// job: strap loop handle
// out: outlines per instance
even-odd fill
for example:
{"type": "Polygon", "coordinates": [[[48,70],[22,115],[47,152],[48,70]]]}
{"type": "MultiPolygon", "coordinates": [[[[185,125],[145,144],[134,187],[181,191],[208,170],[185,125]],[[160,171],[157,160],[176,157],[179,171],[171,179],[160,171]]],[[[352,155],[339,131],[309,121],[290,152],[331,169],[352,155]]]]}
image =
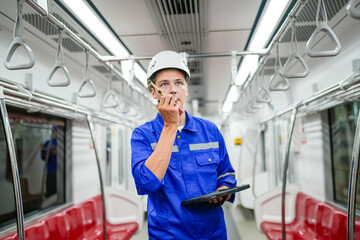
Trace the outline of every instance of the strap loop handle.
{"type": "Polygon", "coordinates": [[[90,77],[89,66],[88,68],[89,58],[89,51],[87,50],[85,51],[86,55],[86,59],[85,72],[85,78],[80,87],[77,94],[80,98],[89,98],[94,97],[96,96],[96,92],[94,84],[90,77]],[[90,85],[90,87],[92,90],[93,91],[87,94],[82,93],[82,89],[83,89],[85,85],[90,85]]]}
{"type": "Polygon", "coordinates": [[[290,85],[288,79],[284,76],[283,72],[280,58],[279,53],[279,44],[277,44],[276,49],[276,53],[275,68],[274,66],[275,72],[271,77],[269,84],[269,90],[272,91],[286,91],[289,89],[290,85]],[[279,86],[277,87],[272,85],[274,85],[273,83],[275,79],[278,74],[281,78],[283,83],[282,85],[284,86],[279,86]],[[279,63],[279,68],[277,68],[277,66],[279,63]]]}
{"type": "Polygon", "coordinates": [[[4,64],[6,68],[10,70],[14,70],[29,69],[33,67],[36,61],[35,57],[32,51],[28,45],[26,44],[24,34],[24,29],[22,21],[22,15],[23,5],[25,1],[26,0],[18,0],[17,3],[17,14],[13,35],[14,38],[8,49],[5,59],[4,64]],[[15,64],[11,64],[10,61],[14,54],[16,50],[21,45],[24,49],[29,58],[29,62],[25,63],[15,64]]]}
{"type": "Polygon", "coordinates": [[[283,73],[285,77],[290,78],[302,78],[307,76],[309,72],[309,69],[306,63],[299,53],[299,49],[297,41],[296,32],[296,19],[292,17],[291,21],[291,25],[292,31],[290,47],[290,55],[286,62],[285,63],[283,69],[283,73]],[[287,72],[288,66],[291,61],[296,60],[296,59],[300,62],[304,69],[304,72],[300,73],[289,73],[287,72]]]}
{"type": "Polygon", "coordinates": [[[63,29],[61,30],[59,30],[59,35],[57,52],[56,57],[56,62],[51,71],[48,77],[47,82],[49,86],[54,87],[65,87],[71,84],[71,78],[68,70],[64,64],[64,59],[62,43],[63,39],[64,31],[63,29]],[[52,82],[52,78],[58,69],[62,69],[66,76],[66,81],[64,82],[54,83],[52,82]]]}
{"type": "Polygon", "coordinates": [[[103,99],[103,100],[102,104],[104,108],[115,108],[119,105],[119,101],[118,97],[117,97],[115,92],[112,87],[112,75],[110,74],[107,90],[107,91],[103,99]]]}
{"type": "Polygon", "coordinates": [[[314,31],[306,44],[306,53],[311,57],[320,57],[335,56],[339,53],[341,49],[341,45],[337,37],[331,28],[328,26],[327,21],[327,16],[325,6],[323,0],[319,0],[318,3],[317,11],[316,16],[316,25],[317,27],[314,31]],[[335,45],[335,49],[334,50],[322,51],[313,51],[311,48],[315,39],[315,37],[321,32],[325,32],[335,45]],[[322,10],[322,14],[324,19],[323,21],[319,23],[319,20],[320,10],[322,10]]]}

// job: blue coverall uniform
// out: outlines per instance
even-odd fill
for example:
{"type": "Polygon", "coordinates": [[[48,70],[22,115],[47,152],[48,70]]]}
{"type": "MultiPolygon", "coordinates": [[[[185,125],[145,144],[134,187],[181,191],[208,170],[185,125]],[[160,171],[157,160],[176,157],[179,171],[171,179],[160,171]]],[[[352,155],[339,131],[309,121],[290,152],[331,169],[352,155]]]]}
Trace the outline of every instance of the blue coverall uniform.
{"type": "MultiPolygon", "coordinates": [[[[138,194],[148,194],[147,210],[148,214],[148,228],[149,238],[162,240],[171,239],[197,239],[213,239],[220,240],[227,239],[223,211],[221,207],[210,208],[208,204],[186,207],[180,205],[183,200],[200,196],[215,191],[219,187],[225,185],[229,187],[236,186],[235,172],[231,165],[222,135],[215,124],[206,120],[190,116],[186,111],[186,124],[183,129],[177,132],[168,169],[161,182],[144,164],[155,149],[164,125],[163,120],[159,113],[155,119],[137,128],[133,132],[131,141],[132,153],[132,170],[138,194]]],[[[235,200],[233,195],[230,201],[235,200]]]]}

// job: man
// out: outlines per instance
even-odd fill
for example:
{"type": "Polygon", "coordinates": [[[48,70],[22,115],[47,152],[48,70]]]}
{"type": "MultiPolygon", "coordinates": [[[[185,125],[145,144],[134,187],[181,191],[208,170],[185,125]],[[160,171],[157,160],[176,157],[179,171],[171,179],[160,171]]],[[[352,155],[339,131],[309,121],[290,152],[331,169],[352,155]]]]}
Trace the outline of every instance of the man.
{"type": "Polygon", "coordinates": [[[56,138],[52,138],[51,143],[52,144],[50,144],[50,140],[47,140],[41,150],[41,159],[45,161],[45,165],[47,172],[46,171],[46,176],[43,176],[43,182],[46,177],[46,192],[45,197],[49,197],[57,192],[56,176],[57,168],[57,142],[56,138]],[[50,149],[49,148],[49,143],[50,145],[50,149]]]}
{"type": "Polygon", "coordinates": [[[209,193],[216,190],[225,189],[236,186],[235,173],[230,163],[223,138],[215,124],[202,119],[190,116],[185,110],[185,104],[188,93],[188,83],[190,76],[190,72],[185,62],[178,53],[170,51],[163,51],[154,56],[149,65],[147,76],[164,94],[162,95],[154,89],[150,89],[153,97],[158,100],[157,108],[159,113],[155,119],[135,129],[132,135],[131,143],[132,151],[132,171],[135,181],[138,194],[148,194],[148,204],[147,209],[149,238],[162,240],[169,239],[213,239],[220,240],[227,239],[223,211],[220,205],[226,200],[234,201],[234,195],[212,200],[209,204],[186,207],[180,205],[182,201],[209,193]]]}

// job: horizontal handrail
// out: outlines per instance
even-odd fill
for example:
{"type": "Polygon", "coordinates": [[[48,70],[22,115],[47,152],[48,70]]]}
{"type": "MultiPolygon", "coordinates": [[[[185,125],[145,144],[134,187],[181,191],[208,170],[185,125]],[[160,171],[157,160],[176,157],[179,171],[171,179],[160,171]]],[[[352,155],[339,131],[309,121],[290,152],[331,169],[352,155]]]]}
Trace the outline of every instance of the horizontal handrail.
{"type": "MultiPolygon", "coordinates": [[[[302,101],[302,103],[299,107],[299,111],[306,111],[309,105],[314,102],[329,96],[334,93],[340,90],[344,93],[349,90],[351,90],[351,87],[356,86],[357,88],[356,84],[360,83],[360,78],[359,73],[352,73],[344,80],[338,83],[334,84],[327,88],[318,92],[312,96],[308,97],[307,99],[302,101]],[[345,91],[342,89],[346,89],[345,91]]],[[[294,107],[290,107],[275,114],[271,117],[262,122],[263,123],[267,122],[282,115],[289,113],[293,108],[294,107]]],[[[338,99],[329,99],[329,101],[338,101],[338,99]]],[[[313,107],[315,106],[310,106],[313,107]]]]}
{"type": "MultiPolygon", "coordinates": [[[[235,51],[230,52],[214,53],[193,54],[186,54],[187,59],[188,58],[206,58],[225,57],[231,57],[233,52],[236,56],[240,56],[253,55],[265,56],[269,54],[269,50],[267,49],[261,49],[263,50],[255,51],[235,51]]],[[[117,62],[129,60],[150,60],[154,57],[152,56],[131,56],[127,57],[109,56],[103,56],[101,57],[103,62],[117,62]]]]}
{"type": "Polygon", "coordinates": [[[130,123],[134,121],[133,120],[120,115],[115,115],[111,113],[107,112],[98,112],[83,106],[71,103],[65,100],[51,96],[44,93],[38,91],[32,92],[32,97],[30,101],[28,99],[28,94],[24,93],[19,90],[18,84],[14,84],[7,80],[0,77],[0,86],[4,86],[5,102],[15,106],[28,108],[36,111],[40,110],[50,112],[57,115],[61,115],[69,118],[78,119],[85,119],[84,115],[85,116],[90,114],[93,117],[99,120],[114,123],[116,123],[132,128],[135,126],[130,123]]]}

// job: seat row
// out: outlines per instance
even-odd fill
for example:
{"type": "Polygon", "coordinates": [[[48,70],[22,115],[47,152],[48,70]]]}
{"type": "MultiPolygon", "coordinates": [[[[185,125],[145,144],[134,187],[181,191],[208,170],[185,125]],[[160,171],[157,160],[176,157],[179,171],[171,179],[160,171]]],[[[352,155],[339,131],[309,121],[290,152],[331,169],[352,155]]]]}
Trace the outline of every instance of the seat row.
{"type": "MultiPolygon", "coordinates": [[[[320,240],[324,239],[329,240],[346,240],[347,236],[347,218],[346,213],[342,210],[321,201],[315,199],[303,193],[299,192],[296,197],[295,210],[295,216],[294,220],[286,225],[286,240],[320,240]]],[[[278,240],[282,239],[281,222],[264,221],[259,224],[261,229],[270,240],[278,240]]],[[[355,226],[356,239],[360,239],[360,222],[358,219],[355,226]]]]}
{"type": "MultiPolygon", "coordinates": [[[[25,240],[61,240],[65,239],[76,240],[85,239],[89,240],[96,239],[103,239],[103,222],[102,203],[101,196],[99,195],[84,202],[72,206],[59,212],[55,213],[40,221],[25,227],[25,240]]],[[[137,230],[139,226],[137,222],[131,222],[119,224],[112,224],[107,221],[107,231],[108,239],[115,239],[128,240],[137,230]]],[[[14,233],[2,239],[5,240],[12,240],[17,239],[17,233],[14,233]]]]}

